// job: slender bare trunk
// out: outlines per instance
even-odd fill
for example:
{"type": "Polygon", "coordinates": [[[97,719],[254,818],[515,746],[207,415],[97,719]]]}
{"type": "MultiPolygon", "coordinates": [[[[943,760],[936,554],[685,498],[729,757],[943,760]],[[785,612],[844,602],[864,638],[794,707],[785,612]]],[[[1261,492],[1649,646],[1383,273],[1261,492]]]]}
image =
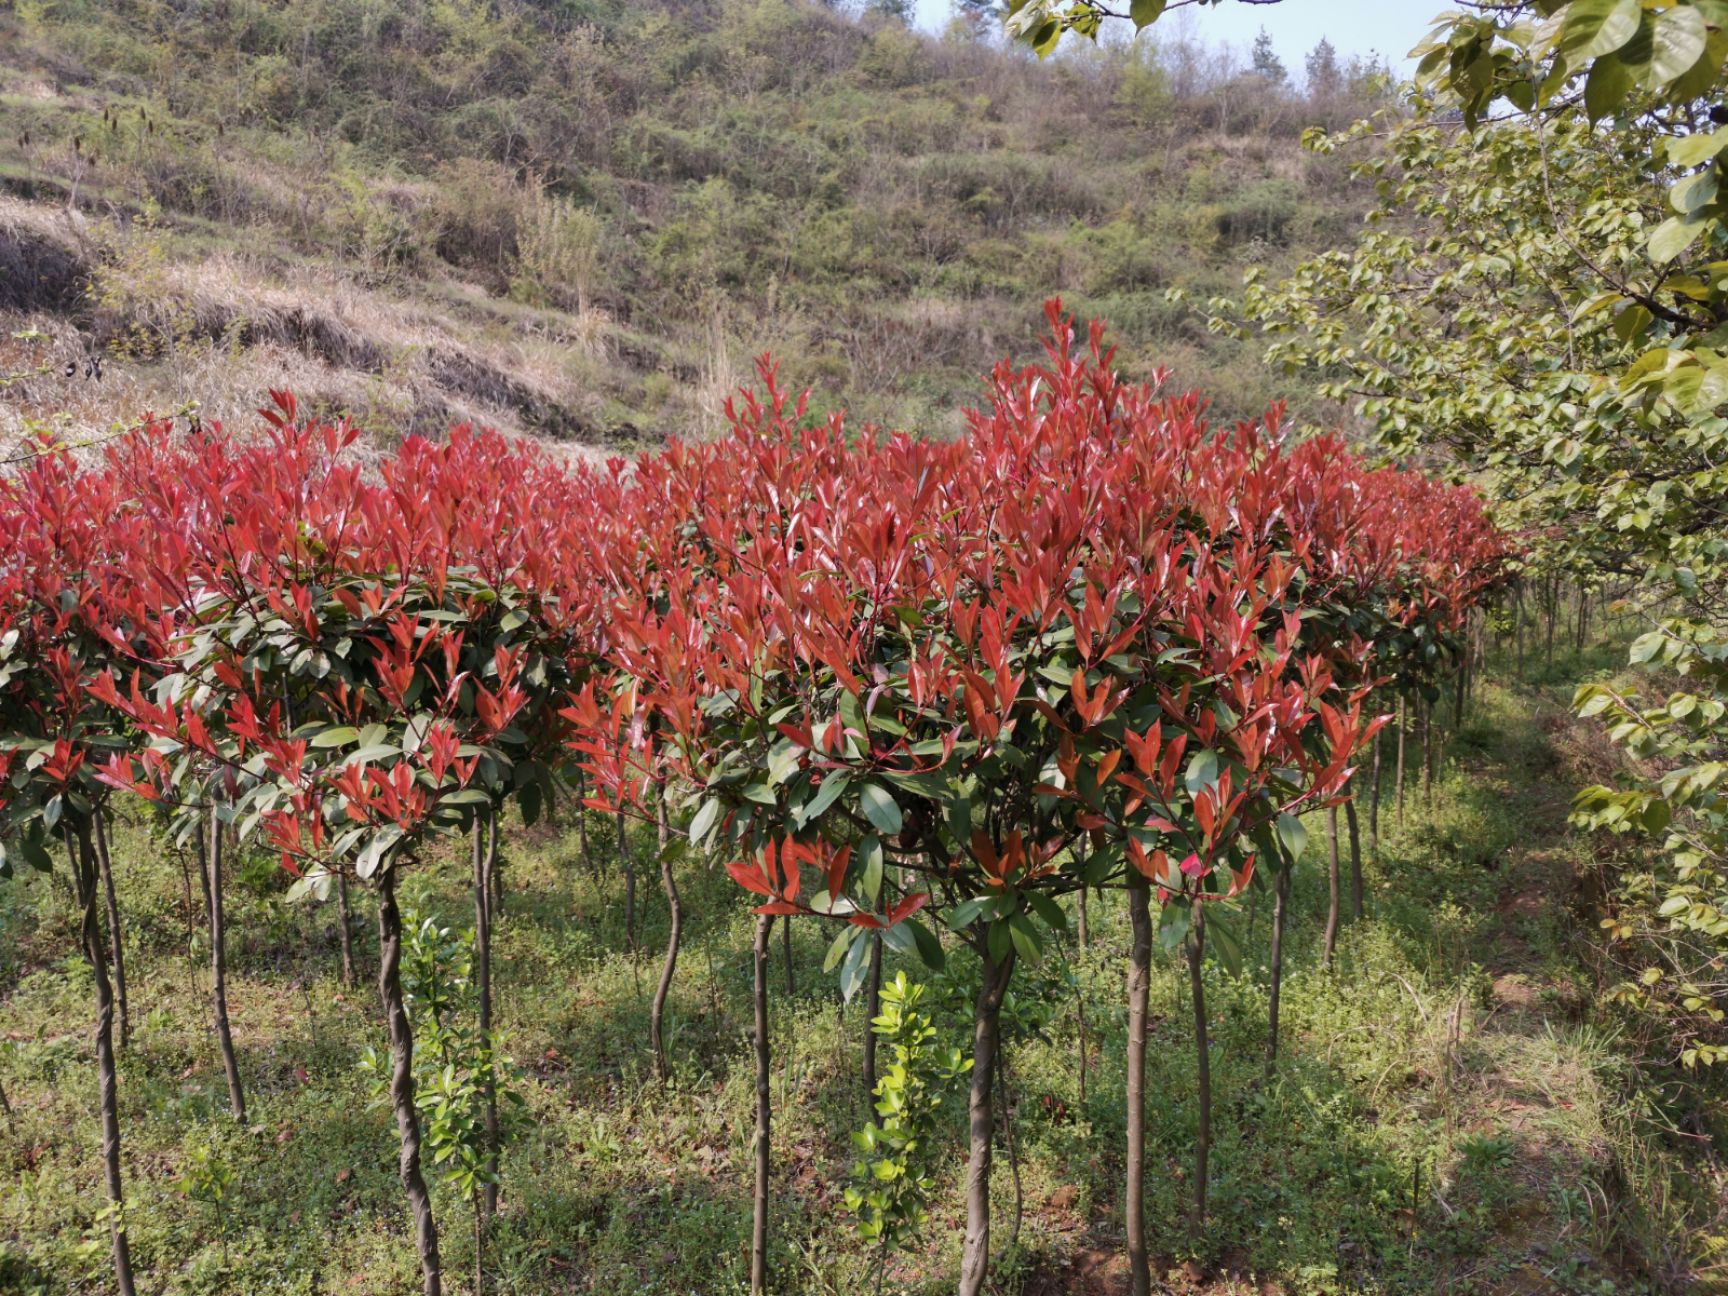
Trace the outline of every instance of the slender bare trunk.
{"type": "Polygon", "coordinates": [[[1545,651],[1545,670],[1551,674],[1553,667],[1553,654],[1559,595],[1559,583],[1557,577],[1547,581],[1547,594],[1545,610],[1546,622],[1545,651]]]}
{"type": "Polygon", "coordinates": [[[442,1284],[438,1238],[429,1193],[421,1167],[421,1136],[415,1105],[415,1084],[413,1076],[413,1039],[400,979],[402,924],[395,893],[394,868],[379,874],[378,918],[380,945],[379,986],[389,1031],[392,1060],[390,1095],[399,1133],[399,1173],[414,1220],[417,1250],[422,1271],[423,1296],[441,1296],[442,1284]]]}
{"type": "Polygon", "coordinates": [[[97,915],[97,893],[99,878],[88,829],[76,837],[68,830],[66,839],[75,894],[81,913],[80,941],[94,976],[97,1009],[94,1034],[99,1076],[99,1096],[102,1131],[102,1153],[110,1212],[109,1225],[116,1282],[120,1296],[136,1296],[123,1212],[122,1151],[117,1099],[118,1081],[113,1044],[114,996],[97,915]]]}
{"type": "Polygon", "coordinates": [[[756,1122],[754,1137],[753,1211],[750,1270],[750,1289],[753,1296],[763,1296],[767,1288],[767,1245],[769,1194],[771,1120],[771,1062],[768,1005],[768,970],[770,937],[773,917],[761,914],[757,920],[753,952],[753,996],[754,1018],[753,1045],[755,1061],[756,1122]]]}
{"type": "MultiPolygon", "coordinates": [[[[489,807],[486,812],[476,816],[472,831],[473,888],[475,912],[475,963],[479,1034],[482,1049],[488,1051],[492,1048],[492,875],[496,838],[490,831],[496,811],[489,807]]],[[[496,1213],[498,1196],[499,1136],[496,1090],[492,1070],[488,1067],[483,1075],[482,1094],[488,1180],[476,1201],[477,1242],[484,1223],[496,1213]]]]}
{"type": "Polygon", "coordinates": [[[1377,733],[1373,743],[1371,766],[1371,777],[1372,781],[1369,814],[1369,849],[1370,857],[1378,867],[1380,859],[1379,846],[1379,825],[1382,784],[1382,746],[1380,737],[1377,733]]]}
{"type": "Polygon", "coordinates": [[[1204,944],[1204,907],[1198,902],[1193,905],[1193,921],[1188,947],[1188,959],[1195,1025],[1197,1058],[1197,1084],[1199,1104],[1199,1129],[1195,1152],[1195,1168],[1192,1234],[1196,1241],[1202,1236],[1206,1219],[1212,1108],[1208,1027],[1203,976],[1204,944]]]}
{"type": "Polygon", "coordinates": [[[1294,861],[1290,861],[1274,876],[1274,897],[1270,952],[1269,1026],[1268,1033],[1267,1074],[1269,1079],[1275,1069],[1279,1045],[1281,990],[1283,966],[1283,945],[1294,861]]]}
{"type": "Polygon", "coordinates": [[[349,892],[345,872],[337,871],[337,888],[339,923],[342,959],[342,977],[344,986],[350,990],[356,984],[356,971],[353,947],[352,918],[349,892]]]}
{"type": "Polygon", "coordinates": [[[975,1012],[973,1068],[969,1096],[969,1156],[966,1178],[967,1223],[958,1296],[980,1296],[988,1275],[990,1224],[990,1178],[994,1129],[993,1095],[995,1066],[1000,1042],[1000,1012],[1016,958],[1012,948],[1000,962],[991,955],[986,944],[975,1012]]]}
{"type": "Polygon", "coordinates": [[[1424,698],[1421,710],[1424,808],[1431,815],[1433,807],[1433,787],[1437,745],[1435,732],[1433,703],[1424,698]]]}
{"type": "Polygon", "coordinates": [[[1515,622],[1516,676],[1519,682],[1523,683],[1525,654],[1524,641],[1524,603],[1522,586],[1514,591],[1515,622]]]}
{"type": "Polygon", "coordinates": [[[491,900],[488,917],[493,927],[502,919],[504,895],[503,875],[505,862],[499,851],[499,815],[495,812],[487,817],[487,871],[490,883],[491,900]]]}
{"type": "Polygon", "coordinates": [[[1083,1113],[1087,1105],[1089,1054],[1089,1030],[1084,1002],[1084,993],[1077,977],[1074,982],[1077,1029],[1078,1095],[1079,1105],[1083,1113]]]}
{"type": "Polygon", "coordinates": [[[579,771],[576,776],[576,788],[575,793],[577,809],[576,814],[580,852],[583,863],[591,868],[593,863],[590,849],[588,829],[588,808],[586,804],[586,776],[579,771]]]}
{"type": "Polygon", "coordinates": [[[1127,877],[1131,940],[1127,979],[1128,1025],[1126,1070],[1127,1138],[1127,1168],[1125,1208],[1130,1290],[1131,1296],[1151,1296],[1150,1266],[1145,1235],[1144,1173],[1145,1165],[1145,1063],[1152,938],[1149,882],[1132,868],[1127,877]]]}
{"type": "Polygon", "coordinates": [[[871,942],[870,961],[866,990],[864,1045],[863,1052],[863,1075],[867,1114],[874,1119],[874,1098],[877,1081],[878,1040],[872,1025],[875,1018],[881,1014],[880,997],[883,951],[882,939],[879,932],[872,932],[868,938],[871,942]]]}
{"type": "Polygon", "coordinates": [[[664,1039],[664,1012],[674,977],[681,944],[682,908],[671,859],[667,850],[670,833],[667,808],[662,800],[658,813],[661,879],[668,903],[670,922],[668,941],[659,981],[651,1004],[650,1033],[657,1074],[664,1080],[669,1076],[669,1064],[664,1039]]]}
{"type": "Polygon", "coordinates": [[[119,1018],[121,1047],[129,1047],[131,1033],[128,988],[120,917],[103,812],[99,807],[92,815],[96,856],[104,894],[115,992],[119,1018]]]}
{"type": "Polygon", "coordinates": [[[473,1289],[476,1296],[484,1296],[485,1291],[484,1266],[484,1242],[486,1217],[481,1199],[477,1198],[473,1201],[474,1254],[473,1289]]]}
{"type": "Polygon", "coordinates": [[[1329,973],[1333,968],[1337,938],[1340,924],[1340,857],[1337,808],[1334,804],[1327,812],[1328,862],[1328,909],[1323,938],[1323,965],[1329,973]]]}
{"type": "Polygon", "coordinates": [[[1345,805],[1345,811],[1350,852],[1350,872],[1351,914],[1352,920],[1358,921],[1363,917],[1364,903],[1364,880],[1359,823],[1354,796],[1345,805]]]}
{"type": "Polygon", "coordinates": [[[616,836],[618,853],[625,880],[625,917],[628,948],[634,953],[636,949],[636,881],[633,863],[628,850],[625,813],[620,808],[616,813],[616,836]]]}
{"type": "Polygon", "coordinates": [[[1406,745],[1408,728],[1407,699],[1400,695],[1397,713],[1397,733],[1395,779],[1395,816],[1397,829],[1401,834],[1405,825],[1405,797],[1406,745]]]}
{"type": "Polygon", "coordinates": [[[213,806],[209,814],[207,836],[199,839],[200,849],[207,861],[212,984],[212,1005],[219,1048],[222,1057],[234,1119],[243,1126],[247,1123],[245,1100],[233,1044],[226,995],[226,976],[222,825],[213,806]]]}

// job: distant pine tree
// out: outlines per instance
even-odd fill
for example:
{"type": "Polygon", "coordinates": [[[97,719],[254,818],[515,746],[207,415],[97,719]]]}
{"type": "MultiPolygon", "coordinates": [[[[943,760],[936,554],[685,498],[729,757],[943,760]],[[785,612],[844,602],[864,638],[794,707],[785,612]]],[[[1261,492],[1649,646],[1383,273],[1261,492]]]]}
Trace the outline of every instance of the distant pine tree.
{"type": "Polygon", "coordinates": [[[1344,84],[1344,74],[1333,45],[1325,37],[1307,54],[1304,64],[1306,87],[1309,96],[1317,98],[1328,98],[1340,93],[1344,84]]]}
{"type": "Polygon", "coordinates": [[[1251,57],[1253,73],[1277,84],[1284,84],[1288,79],[1288,72],[1275,50],[1270,34],[1263,26],[1253,44],[1251,57]]]}

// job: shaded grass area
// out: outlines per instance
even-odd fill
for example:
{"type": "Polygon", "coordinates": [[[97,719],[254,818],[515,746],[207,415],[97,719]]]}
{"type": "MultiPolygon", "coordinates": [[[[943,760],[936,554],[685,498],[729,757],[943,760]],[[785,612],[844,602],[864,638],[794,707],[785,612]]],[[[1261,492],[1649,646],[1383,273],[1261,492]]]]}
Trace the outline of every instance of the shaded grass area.
{"type": "MultiPolygon", "coordinates": [[[[1191,1011],[1174,961],[1155,975],[1148,1080],[1152,1250],[1173,1289],[1302,1293],[1477,1291],[1606,1293],[1657,1290],[1644,1261],[1685,1220],[1663,1191],[1684,1168],[1637,1117],[1634,1081],[1571,950],[1570,894],[1583,849],[1563,826],[1568,786],[1550,738],[1561,714],[1545,691],[1485,687],[1427,806],[1416,782],[1401,831],[1388,794],[1364,920],[1346,925],[1333,974],[1320,969],[1324,842],[1319,822],[1298,880],[1286,967],[1283,1058],[1270,1081],[1264,1065],[1267,899],[1249,901],[1234,918],[1247,952],[1239,975],[1208,966],[1216,1097],[1211,1222],[1197,1235],[1186,1218],[1196,1111],[1191,1011]]],[[[641,922],[632,953],[609,825],[593,821],[589,861],[569,823],[506,833],[504,917],[498,935],[500,1022],[522,1073],[523,1108],[508,1117],[502,1213],[487,1250],[495,1292],[722,1293],[743,1290],[748,1267],[750,1111],[748,905],[718,868],[681,864],[687,937],[669,1012],[670,1083],[653,1079],[646,1020],[666,923],[648,832],[631,835],[641,922]]],[[[164,1293],[400,1293],[418,1287],[388,1111],[372,1098],[355,1060],[383,1035],[373,986],[342,987],[332,908],[286,907],[272,861],[247,859],[232,878],[230,1004],[254,1127],[231,1123],[207,1005],[207,954],[187,907],[198,887],[143,824],[130,824],[117,844],[136,1033],[121,1066],[131,1240],[147,1289],[164,1293]],[[220,1212],[180,1188],[193,1150],[206,1148],[235,1178],[220,1212]]],[[[1006,1014],[1014,1154],[997,1153],[998,1280],[1004,1293],[1116,1292],[1119,1274],[1126,916],[1114,895],[1091,899],[1091,946],[1019,971],[1006,1014]]],[[[30,877],[0,886],[0,1074],[16,1114],[0,1141],[0,1291],[63,1293],[106,1290],[88,973],[73,950],[72,910],[60,878],[30,877]]],[[[860,1121],[861,1006],[842,1006],[821,964],[829,932],[803,921],[794,925],[794,994],[786,995],[775,943],[773,1261],[780,1293],[870,1291],[875,1272],[841,1205],[860,1121]]],[[[927,1252],[892,1261],[884,1290],[919,1294],[950,1290],[958,1259],[964,1119],[960,1092],[951,1093],[927,1252]]],[[[422,904],[455,924],[469,913],[461,850],[420,870],[422,904]]],[[[964,1044],[969,958],[958,951],[933,988],[943,1032],[964,1044]]],[[[437,1198],[452,1289],[473,1266],[467,1206],[447,1191],[437,1198]]],[[[363,974],[376,968],[373,940],[360,939],[363,974]]]]}

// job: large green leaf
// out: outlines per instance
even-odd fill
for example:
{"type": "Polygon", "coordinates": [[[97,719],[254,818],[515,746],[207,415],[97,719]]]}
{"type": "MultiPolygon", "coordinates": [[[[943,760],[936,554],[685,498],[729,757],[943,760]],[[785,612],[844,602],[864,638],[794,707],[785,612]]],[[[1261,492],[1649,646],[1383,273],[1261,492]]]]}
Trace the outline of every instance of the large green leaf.
{"type": "Polygon", "coordinates": [[[1588,61],[1613,52],[1626,44],[1638,31],[1641,14],[1639,0],[1574,0],[1567,8],[1559,30],[1557,51],[1570,67],[1580,67],[1588,61]]]}
{"type": "Polygon", "coordinates": [[[903,819],[901,811],[890,792],[877,783],[865,783],[860,790],[860,803],[867,820],[884,836],[896,836],[902,831],[903,819]]]}
{"type": "Polygon", "coordinates": [[[1651,259],[1659,265],[1672,261],[1694,243],[1712,222],[1695,216],[1674,216],[1663,221],[1652,231],[1647,244],[1647,252],[1651,259]]]}
{"type": "Polygon", "coordinates": [[[1650,88],[1659,89],[1688,72],[1704,53],[1708,34],[1704,18],[1698,10],[1684,4],[1655,14],[1652,56],[1646,75],[1650,88]]]}

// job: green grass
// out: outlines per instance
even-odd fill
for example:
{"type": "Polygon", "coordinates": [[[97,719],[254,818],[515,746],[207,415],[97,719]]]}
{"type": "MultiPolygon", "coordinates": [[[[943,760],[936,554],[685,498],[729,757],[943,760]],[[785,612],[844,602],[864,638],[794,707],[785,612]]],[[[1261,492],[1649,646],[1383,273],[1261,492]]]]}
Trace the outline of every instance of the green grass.
{"type": "MultiPolygon", "coordinates": [[[[1567,904],[1583,849],[1563,824],[1568,786],[1552,745],[1553,694],[1486,686],[1427,807],[1417,782],[1401,832],[1388,797],[1364,920],[1345,926],[1334,974],[1320,969],[1322,825],[1299,875],[1285,994],[1285,1047],[1275,1079],[1264,1074],[1266,898],[1238,910],[1248,952],[1241,976],[1208,965],[1216,1094],[1211,1223],[1197,1238],[1185,1219],[1195,1121],[1191,1012],[1174,963],[1155,976],[1148,1084],[1152,1251],[1179,1288],[1327,1293],[1456,1290],[1598,1293],[1656,1290],[1639,1259],[1685,1223],[1662,1195],[1679,1163],[1635,1115],[1638,1076],[1592,1003],[1567,904]]],[[[497,983],[508,1047],[523,1071],[524,1108],[508,1122],[502,1214],[489,1245],[490,1288],[503,1293],[582,1291],[650,1296],[743,1291],[747,1269],[752,1081],[747,1042],[750,922],[744,897],[717,869],[683,865],[687,936],[669,1016],[672,1081],[653,1079],[645,1023],[666,922],[647,835],[633,837],[640,901],[639,955],[628,948],[610,826],[593,820],[591,865],[568,826],[508,833],[497,983]]],[[[136,823],[117,842],[135,1036],[120,1065],[130,1231],[145,1290],[163,1293],[400,1293],[417,1287],[389,1113],[373,1099],[355,1063],[363,1046],[383,1044],[374,988],[340,986],[332,910],[284,906],[273,864],[251,860],[231,879],[231,1005],[254,1126],[233,1126],[209,1022],[207,952],[195,933],[189,960],[185,878],[170,851],[136,823]],[[222,1217],[178,1189],[191,1149],[206,1147],[236,1178],[222,1217]]],[[[1024,1211],[1012,1247],[1013,1174],[998,1149],[998,1278],[1003,1292],[1111,1291],[1120,1244],[1124,911],[1108,895],[1091,903],[1092,947],[1074,957],[1091,1043],[1082,1102],[1075,994],[1056,958],[1016,974],[1008,1054],[1024,1211]]],[[[0,1143],[0,1291],[63,1293],[106,1290],[88,971],[72,956],[72,910],[59,878],[28,877],[0,887],[0,1073],[16,1114],[0,1143]]],[[[827,933],[806,921],[794,925],[796,993],[786,995],[775,937],[773,1262],[782,1294],[868,1291],[873,1271],[840,1203],[863,1106],[857,1075],[863,1017],[820,971],[827,933]]],[[[959,1092],[949,1096],[942,1193],[932,1213],[929,1252],[893,1263],[885,1290],[932,1295],[950,1289],[957,1259],[964,1121],[959,1092]]],[[[441,1190],[438,1205],[450,1286],[461,1291],[473,1259],[467,1206],[441,1190]]],[[[468,912],[460,850],[420,871],[427,904],[455,923],[468,912]]],[[[937,985],[942,1029],[965,1043],[964,958],[937,985]]]]}

